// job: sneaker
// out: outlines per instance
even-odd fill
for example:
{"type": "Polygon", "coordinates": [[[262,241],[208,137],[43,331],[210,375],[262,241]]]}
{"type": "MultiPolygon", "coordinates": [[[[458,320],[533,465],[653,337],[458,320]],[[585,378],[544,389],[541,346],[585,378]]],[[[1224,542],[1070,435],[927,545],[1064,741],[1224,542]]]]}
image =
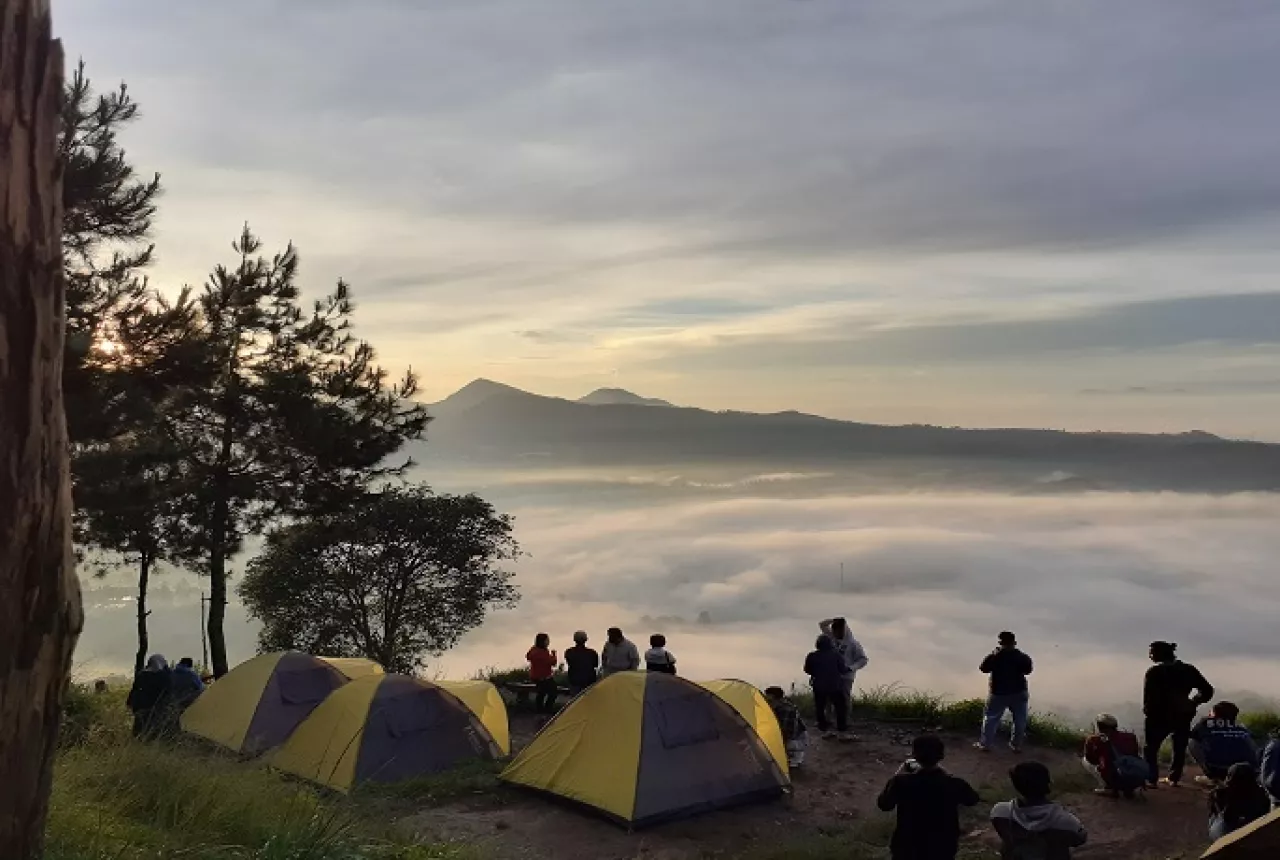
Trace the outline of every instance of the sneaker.
{"type": "Polygon", "coordinates": [[[1195,783],[1200,786],[1210,788],[1215,788],[1219,786],[1219,782],[1205,775],[1197,775],[1194,779],[1195,783]]]}
{"type": "Polygon", "coordinates": [[[1175,788],[1180,787],[1180,779],[1175,779],[1171,777],[1167,777],[1160,780],[1160,785],[1175,788]]]}
{"type": "Polygon", "coordinates": [[[1094,788],[1093,793],[1097,796],[1111,798],[1117,798],[1119,793],[1116,790],[1104,788],[1094,788]]]}
{"type": "Polygon", "coordinates": [[[973,748],[979,752],[988,753],[990,752],[990,748],[983,742],[980,741],[973,744],[973,748]]]}

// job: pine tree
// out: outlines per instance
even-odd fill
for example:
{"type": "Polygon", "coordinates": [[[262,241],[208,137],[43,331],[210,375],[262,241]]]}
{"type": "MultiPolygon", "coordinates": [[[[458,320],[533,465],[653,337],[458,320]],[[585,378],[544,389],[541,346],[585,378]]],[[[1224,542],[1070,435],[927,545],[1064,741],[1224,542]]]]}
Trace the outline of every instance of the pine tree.
{"type": "Polygon", "coordinates": [[[378,478],[403,472],[412,462],[386,463],[407,440],[421,436],[428,420],[424,409],[411,400],[418,384],[411,371],[393,385],[375,361],[374,350],[351,335],[352,302],[348,286],[340,281],[333,292],[304,313],[297,284],[298,257],[292,245],[269,261],[258,255],[261,243],[246,226],[232,247],[240,259],[234,268],[217,267],[196,300],[198,310],[193,338],[206,356],[206,379],[177,388],[158,419],[176,449],[182,452],[192,495],[192,541],[211,580],[208,634],[213,672],[219,676],[228,671],[223,625],[227,593],[227,563],[248,535],[260,533],[278,517],[335,509],[348,503],[378,478]]]}

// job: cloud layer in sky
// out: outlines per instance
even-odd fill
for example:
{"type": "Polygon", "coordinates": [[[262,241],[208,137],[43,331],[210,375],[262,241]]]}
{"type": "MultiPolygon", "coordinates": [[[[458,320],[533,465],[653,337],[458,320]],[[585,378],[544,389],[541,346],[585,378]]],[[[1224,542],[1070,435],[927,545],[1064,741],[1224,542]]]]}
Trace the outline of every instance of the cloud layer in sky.
{"type": "Polygon", "coordinates": [[[391,364],[418,366],[434,399],[480,375],[560,395],[614,382],[675,401],[750,409],[800,408],[867,420],[1146,429],[1190,428],[1280,439],[1280,392],[1268,384],[1280,347],[1274,312],[1280,219],[1280,120],[1270,108],[1280,69],[1280,8],[1238,0],[1208,6],[1191,0],[1038,4],[959,0],[927,4],[762,0],[620,2],[241,0],[209,5],[63,0],[56,23],[71,56],[83,55],[100,83],[128,80],[145,113],[126,141],[140,168],[165,174],[157,282],[199,282],[246,218],[273,244],[297,241],[312,291],[342,275],[354,282],[364,328],[391,364]]]}

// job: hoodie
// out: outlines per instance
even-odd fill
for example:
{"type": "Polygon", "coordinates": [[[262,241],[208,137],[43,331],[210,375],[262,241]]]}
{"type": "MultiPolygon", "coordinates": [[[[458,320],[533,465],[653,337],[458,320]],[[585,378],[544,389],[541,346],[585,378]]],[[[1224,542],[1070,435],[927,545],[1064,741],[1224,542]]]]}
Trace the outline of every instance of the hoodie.
{"type": "Polygon", "coordinates": [[[1173,722],[1189,722],[1194,718],[1198,704],[1213,699],[1214,689],[1194,665],[1175,660],[1158,663],[1149,668],[1145,676],[1143,705],[1145,715],[1152,719],[1173,722]],[[1195,700],[1190,697],[1193,690],[1196,694],[1195,700]]]}
{"type": "Polygon", "coordinates": [[[1261,767],[1261,783],[1268,792],[1272,799],[1273,805],[1280,806],[1280,739],[1273,737],[1267,745],[1263,753],[1261,767]]]}
{"type": "Polygon", "coordinates": [[[1002,841],[1001,860],[1069,860],[1072,849],[1086,843],[1086,831],[1078,818],[1065,810],[1060,804],[1047,802],[1035,805],[1027,805],[1026,801],[1020,799],[996,804],[991,811],[991,820],[1002,841]]]}
{"type": "Polygon", "coordinates": [[[1257,766],[1259,759],[1259,751],[1247,727],[1237,721],[1218,718],[1211,715],[1198,721],[1191,731],[1190,738],[1201,745],[1206,766],[1211,769],[1225,771],[1236,763],[1245,762],[1257,766]]]}

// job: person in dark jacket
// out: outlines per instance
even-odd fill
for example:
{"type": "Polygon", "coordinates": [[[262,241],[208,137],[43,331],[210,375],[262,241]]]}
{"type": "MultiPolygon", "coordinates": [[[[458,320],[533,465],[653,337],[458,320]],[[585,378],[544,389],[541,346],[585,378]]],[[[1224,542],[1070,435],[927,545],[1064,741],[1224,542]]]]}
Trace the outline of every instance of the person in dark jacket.
{"type": "Polygon", "coordinates": [[[1239,763],[1247,763],[1255,767],[1259,764],[1259,751],[1248,728],[1238,721],[1239,709],[1234,703],[1224,701],[1215,704],[1209,714],[1194,725],[1190,732],[1189,751],[1192,757],[1201,767],[1204,776],[1197,777],[1196,782],[1202,784],[1213,784],[1225,779],[1232,765],[1239,763]]]}
{"type": "Polygon", "coordinates": [[[1149,656],[1154,664],[1145,675],[1143,705],[1145,719],[1145,755],[1150,772],[1149,785],[1155,788],[1159,781],[1159,751],[1166,738],[1172,736],[1173,760],[1165,784],[1177,787],[1182,779],[1191,725],[1198,706],[1212,699],[1215,690],[1194,666],[1176,659],[1176,643],[1157,641],[1150,644],[1149,656]]]}
{"type": "Polygon", "coordinates": [[[770,686],[764,692],[767,701],[779,724],[790,769],[799,768],[803,765],[808,744],[807,728],[795,704],[787,697],[785,692],[780,686],[770,686]]]}
{"type": "Polygon", "coordinates": [[[912,755],[889,781],[876,802],[881,811],[897,811],[897,823],[891,842],[891,860],[954,860],[958,852],[961,831],[958,808],[976,806],[980,798],[968,782],[945,771],[940,765],[945,755],[945,747],[940,737],[925,735],[913,739],[912,755]]]}
{"type": "Polygon", "coordinates": [[[1261,757],[1261,783],[1270,796],[1273,808],[1280,809],[1280,732],[1272,732],[1261,757]]]}
{"type": "Polygon", "coordinates": [[[565,650],[564,657],[567,668],[567,679],[572,695],[577,695],[596,682],[600,663],[599,654],[593,649],[587,647],[588,636],[585,631],[576,631],[573,637],[575,645],[565,650]]]}
{"type": "Polygon", "coordinates": [[[818,729],[830,738],[828,708],[834,707],[837,731],[844,735],[848,730],[849,702],[844,692],[843,678],[848,670],[847,664],[836,650],[830,637],[824,634],[817,638],[814,651],[807,655],[803,669],[811,678],[818,729]]]}
{"type": "Polygon", "coordinates": [[[189,657],[183,657],[172,671],[170,692],[174,706],[179,712],[183,711],[193,703],[205,689],[205,685],[195,669],[193,659],[189,657]]]}
{"type": "Polygon", "coordinates": [[[1018,764],[1010,772],[1010,779],[1018,796],[1015,800],[995,804],[990,815],[993,826],[1001,838],[1001,860],[1070,860],[1072,850],[1086,843],[1087,833],[1080,820],[1060,805],[1049,800],[1052,784],[1051,775],[1047,767],[1040,762],[1026,761],[1018,764]]]}
{"type": "Polygon", "coordinates": [[[989,675],[989,693],[985,709],[980,740],[974,745],[978,750],[989,751],[995,742],[997,731],[1006,711],[1012,714],[1013,728],[1010,747],[1014,752],[1020,752],[1026,736],[1029,708],[1029,691],[1027,676],[1033,672],[1032,658],[1018,649],[1015,634],[1005,630],[999,634],[997,648],[985,657],[980,666],[980,671],[989,675]]]}
{"type": "Polygon", "coordinates": [[[148,739],[168,734],[171,730],[172,674],[165,657],[159,654],[154,654],[148,658],[143,671],[137,674],[126,701],[126,705],[133,713],[133,736],[148,739]]]}
{"type": "Polygon", "coordinates": [[[1210,819],[1209,838],[1214,841],[1268,814],[1271,810],[1271,801],[1266,791],[1259,785],[1256,770],[1252,764],[1238,763],[1230,768],[1224,785],[1210,793],[1209,809],[1210,819]]]}

